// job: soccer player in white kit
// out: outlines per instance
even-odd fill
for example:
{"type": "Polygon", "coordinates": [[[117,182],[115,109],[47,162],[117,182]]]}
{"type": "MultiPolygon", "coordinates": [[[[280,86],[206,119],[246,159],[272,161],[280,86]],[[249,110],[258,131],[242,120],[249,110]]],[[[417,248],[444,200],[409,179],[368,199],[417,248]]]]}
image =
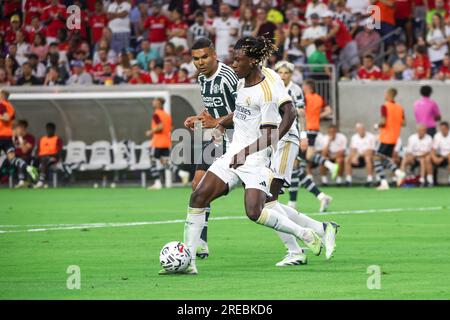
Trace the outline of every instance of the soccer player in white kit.
{"type": "MultiPolygon", "coordinates": [[[[276,207],[264,206],[270,192],[272,173],[268,167],[273,147],[277,142],[278,136],[284,136],[291,126],[295,119],[295,110],[285,88],[270,84],[268,78],[262,74],[260,63],[272,55],[276,48],[269,39],[262,37],[244,37],[237,42],[234,49],[232,66],[240,80],[237,88],[236,108],[233,116],[222,121],[220,126],[224,128],[234,124],[234,132],[232,141],[227,152],[213,163],[195,190],[191,195],[185,227],[184,242],[191,252],[195,252],[200,240],[200,236],[205,222],[206,205],[221,196],[225,195],[235,186],[241,182],[245,185],[245,208],[247,216],[254,222],[282,232],[290,234],[303,241],[315,255],[319,255],[321,251],[321,239],[312,229],[301,227],[290,219],[283,211],[276,207]],[[279,122],[279,108],[286,110],[280,124],[279,122]]],[[[190,267],[182,273],[189,274],[198,274],[194,254],[192,258],[190,267]]]]}

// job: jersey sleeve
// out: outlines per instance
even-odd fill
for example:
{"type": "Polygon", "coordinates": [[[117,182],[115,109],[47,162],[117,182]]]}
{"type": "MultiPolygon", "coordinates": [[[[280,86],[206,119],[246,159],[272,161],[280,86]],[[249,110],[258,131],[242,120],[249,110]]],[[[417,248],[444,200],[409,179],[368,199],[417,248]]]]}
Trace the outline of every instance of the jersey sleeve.
{"type": "Polygon", "coordinates": [[[303,92],[304,91],[300,88],[302,87],[297,86],[293,93],[294,95],[293,99],[294,97],[295,107],[298,109],[304,109],[305,107],[305,100],[303,92]]]}
{"type": "Polygon", "coordinates": [[[275,101],[279,107],[283,104],[287,102],[292,102],[292,98],[290,95],[288,91],[282,82],[283,81],[278,81],[273,85],[272,90],[274,99],[276,99],[275,101]]]}
{"type": "Polygon", "coordinates": [[[237,95],[237,81],[232,83],[227,82],[229,81],[224,81],[223,85],[224,91],[224,95],[226,106],[232,111],[236,110],[235,109],[235,103],[237,95]]]}

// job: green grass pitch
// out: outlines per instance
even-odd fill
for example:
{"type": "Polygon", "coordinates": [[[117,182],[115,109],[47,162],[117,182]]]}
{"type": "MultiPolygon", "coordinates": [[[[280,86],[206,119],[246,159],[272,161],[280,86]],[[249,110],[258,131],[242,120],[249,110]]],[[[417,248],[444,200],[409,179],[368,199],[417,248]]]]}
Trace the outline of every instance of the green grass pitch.
{"type": "MultiPolygon", "coordinates": [[[[242,188],[213,203],[212,217],[239,217],[243,219],[211,220],[209,226],[210,259],[198,261],[199,276],[159,276],[159,250],[165,243],[183,238],[183,222],[131,225],[126,223],[177,220],[184,220],[190,191],[186,188],[155,191],[124,188],[111,189],[0,190],[0,299],[450,299],[450,190],[446,188],[414,189],[396,189],[381,193],[372,189],[358,188],[330,188],[325,190],[335,198],[330,208],[331,214],[314,215],[319,221],[333,220],[341,224],[335,257],[330,261],[309,255],[309,265],[277,269],[274,264],[286,253],[276,233],[244,218],[242,188]],[[66,286],[69,265],[78,265],[81,271],[81,290],[69,290],[66,286]],[[367,286],[368,268],[372,265],[379,266],[381,271],[381,288],[369,290],[367,286]],[[92,223],[121,223],[125,224],[83,226],[92,223]]],[[[319,203],[303,190],[299,193],[299,208],[306,213],[315,213],[319,203]]],[[[281,201],[288,201],[285,194],[281,201]]]]}

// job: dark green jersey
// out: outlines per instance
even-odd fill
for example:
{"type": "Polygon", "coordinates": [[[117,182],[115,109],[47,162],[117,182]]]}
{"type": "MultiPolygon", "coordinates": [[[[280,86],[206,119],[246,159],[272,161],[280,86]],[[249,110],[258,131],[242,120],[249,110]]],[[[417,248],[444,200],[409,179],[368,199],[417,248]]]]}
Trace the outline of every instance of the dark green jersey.
{"type": "Polygon", "coordinates": [[[212,117],[218,118],[233,112],[235,108],[236,90],[238,79],[232,68],[220,62],[219,63],[218,70],[209,78],[207,78],[202,74],[197,78],[201,86],[201,93],[204,105],[212,117]]]}

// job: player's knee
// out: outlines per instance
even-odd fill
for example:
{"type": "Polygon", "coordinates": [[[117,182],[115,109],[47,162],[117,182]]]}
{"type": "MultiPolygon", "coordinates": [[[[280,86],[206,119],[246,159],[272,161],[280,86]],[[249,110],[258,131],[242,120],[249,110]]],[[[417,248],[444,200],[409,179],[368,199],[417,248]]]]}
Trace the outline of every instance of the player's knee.
{"type": "Polygon", "coordinates": [[[205,192],[200,188],[199,188],[192,192],[190,199],[190,206],[193,207],[206,207],[207,203],[208,205],[207,197],[207,193],[205,192]]]}
{"type": "Polygon", "coordinates": [[[259,219],[260,216],[263,209],[261,206],[253,203],[251,204],[246,205],[246,213],[249,219],[255,222],[259,219]]]}

